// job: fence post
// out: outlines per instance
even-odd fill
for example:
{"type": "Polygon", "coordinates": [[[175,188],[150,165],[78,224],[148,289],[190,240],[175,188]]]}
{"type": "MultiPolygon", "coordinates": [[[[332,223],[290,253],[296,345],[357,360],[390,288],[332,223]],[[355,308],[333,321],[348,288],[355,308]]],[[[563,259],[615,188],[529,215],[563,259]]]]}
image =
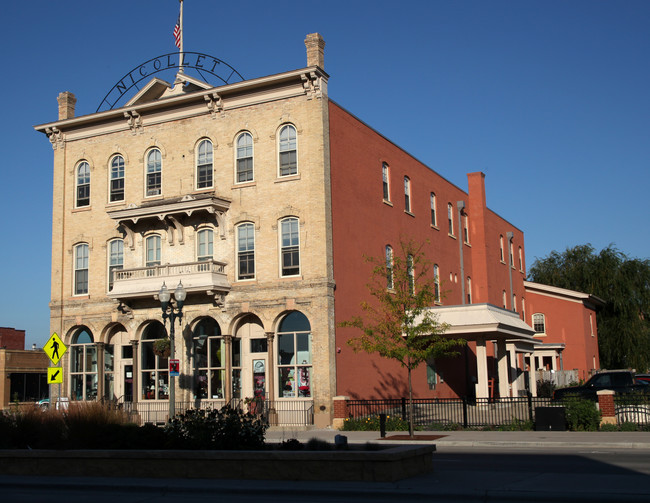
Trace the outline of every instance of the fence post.
{"type": "Polygon", "coordinates": [[[348,403],[349,397],[345,396],[334,396],[333,399],[334,416],[332,428],[339,429],[343,427],[345,420],[349,415],[349,410],[348,403]]]}
{"type": "Polygon", "coordinates": [[[532,398],[532,394],[529,390],[527,393],[527,398],[529,417],[529,419],[532,423],[533,421],[533,413],[532,398]]]}
{"type": "Polygon", "coordinates": [[[601,424],[616,424],[617,422],[615,411],[615,407],[614,398],[615,392],[611,390],[601,390],[597,392],[598,402],[599,408],[601,412],[601,424]]]}
{"type": "Polygon", "coordinates": [[[463,427],[466,428],[468,427],[468,404],[467,397],[464,396],[462,399],[463,407],[463,427]]]}
{"type": "Polygon", "coordinates": [[[406,406],[406,399],[407,398],[403,397],[401,399],[402,418],[403,421],[406,421],[407,419],[406,406]]]}

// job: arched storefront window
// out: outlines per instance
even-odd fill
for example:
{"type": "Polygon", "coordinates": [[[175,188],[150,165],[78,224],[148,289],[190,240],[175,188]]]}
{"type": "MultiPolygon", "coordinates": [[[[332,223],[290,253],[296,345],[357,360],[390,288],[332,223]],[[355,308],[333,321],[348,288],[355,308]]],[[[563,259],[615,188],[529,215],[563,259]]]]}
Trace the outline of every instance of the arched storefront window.
{"type": "Polygon", "coordinates": [[[213,318],[204,318],[197,325],[193,333],[194,355],[194,371],[196,379],[195,386],[195,398],[206,399],[225,399],[226,355],[226,347],[219,324],[213,318]]]}
{"type": "Polygon", "coordinates": [[[92,334],[89,329],[85,327],[80,327],[72,337],[70,365],[70,378],[71,386],[70,395],[73,400],[96,400],[98,389],[97,362],[97,351],[92,334]]]}
{"type": "Polygon", "coordinates": [[[154,342],[159,339],[166,338],[167,334],[164,326],[159,322],[155,321],[150,323],[145,329],[142,337],[141,348],[142,400],[169,399],[168,357],[156,355],[154,352],[154,342]]]}
{"type": "Polygon", "coordinates": [[[278,389],[280,398],[299,398],[312,397],[312,384],[311,380],[312,362],[312,347],[310,323],[304,314],[294,311],[285,317],[280,324],[277,336],[279,385],[278,389]]]}

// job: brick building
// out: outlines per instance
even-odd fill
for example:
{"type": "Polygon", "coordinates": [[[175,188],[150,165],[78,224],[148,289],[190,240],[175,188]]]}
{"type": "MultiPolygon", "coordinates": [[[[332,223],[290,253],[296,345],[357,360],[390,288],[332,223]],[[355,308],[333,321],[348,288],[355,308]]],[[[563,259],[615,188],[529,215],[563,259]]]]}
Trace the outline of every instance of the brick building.
{"type": "Polygon", "coordinates": [[[155,78],[121,108],[75,118],[75,97],[70,93],[59,94],[59,120],[35,127],[48,136],[54,150],[54,185],[51,326],[70,348],[62,361],[65,372],[63,388],[73,400],[92,400],[102,397],[132,402],[139,412],[162,410],[169,397],[168,360],[153,353],[154,341],[165,336],[158,293],[163,283],[173,290],[181,281],[187,294],[174,350],[180,361],[180,376],[175,381],[175,399],[185,404],[215,407],[232,400],[256,397],[267,399],[278,423],[313,422],[320,426],[332,424],[334,396],[402,396],[403,372],[391,362],[352,352],[345,342],[354,334],[335,325],[357,313],[370,274],[362,256],[382,256],[405,236],[429,242],[426,253],[446,294],[434,309],[452,325],[450,332],[471,341],[463,357],[418,368],[415,389],[418,396],[517,394],[523,389],[524,356],[534,354],[534,332],[526,322],[525,257],[523,232],[487,208],[483,173],[468,174],[468,192],[456,187],[329,99],[322,37],[307,35],[307,68],[215,87],[179,72],[173,85],[155,78]]]}

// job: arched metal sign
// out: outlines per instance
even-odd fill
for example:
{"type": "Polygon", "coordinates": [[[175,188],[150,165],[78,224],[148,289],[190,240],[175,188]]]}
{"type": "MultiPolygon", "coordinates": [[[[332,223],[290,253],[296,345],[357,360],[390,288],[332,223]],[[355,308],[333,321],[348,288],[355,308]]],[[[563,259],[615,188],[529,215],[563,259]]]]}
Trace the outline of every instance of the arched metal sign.
{"type": "Polygon", "coordinates": [[[180,68],[191,68],[196,70],[205,81],[204,72],[216,77],[225,84],[245,80],[232,66],[214,57],[206,54],[195,52],[182,52],[182,61],[180,61],[181,53],[175,52],[162,55],[151,59],[139,65],[125,75],[111,88],[98,107],[96,112],[113,109],[126,93],[134,87],[138,87],[140,82],[154,74],[180,68]]]}

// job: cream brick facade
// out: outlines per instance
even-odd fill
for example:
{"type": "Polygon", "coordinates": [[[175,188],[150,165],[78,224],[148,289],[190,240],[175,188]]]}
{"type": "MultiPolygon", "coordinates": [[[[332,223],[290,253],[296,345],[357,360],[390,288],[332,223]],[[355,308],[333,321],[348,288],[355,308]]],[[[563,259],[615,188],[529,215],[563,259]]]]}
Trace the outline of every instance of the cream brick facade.
{"type": "MultiPolygon", "coordinates": [[[[49,136],[54,153],[51,332],[57,332],[69,347],[82,326],[87,328],[97,349],[98,395],[118,399],[125,391],[119,346],[134,347],[132,361],[134,402],[144,401],[138,372],[140,343],[146,326],[153,320],[161,321],[160,305],[155,297],[133,291],[114,299],[109,294],[109,241],[124,238],[123,271],[145,267],[145,239],[154,232],[161,236],[161,263],[172,265],[197,263],[197,231],[206,228],[214,228],[213,259],[223,264],[228,287],[216,293],[205,285],[189,288],[181,328],[176,327],[176,355],[181,361],[181,376],[176,380],[176,400],[193,401],[195,377],[191,342],[197,323],[207,316],[217,321],[223,335],[243,338],[242,318],[258,320],[253,332],[266,334],[271,343],[267,356],[267,398],[290,401],[279,397],[276,332],[283,317],[294,310],[305,314],[311,327],[312,363],[309,406],[313,406],[315,424],[331,424],[335,379],[334,320],[328,127],[327,76],[319,66],[310,66],[304,69],[204,90],[190,84],[191,92],[178,92],[178,86],[148,101],[137,98],[122,108],[74,118],[74,96],[63,92],[59,97],[60,120],[35,127],[49,136]],[[280,220],[286,217],[299,218],[300,276],[282,277],[280,263],[280,220]],[[255,224],[255,280],[237,281],[237,226],[244,221],[255,224]],[[297,175],[279,176],[279,130],[288,123],[297,129],[297,175]],[[252,182],[236,183],[236,138],[244,130],[253,136],[254,177],[252,182]],[[205,191],[196,188],[196,160],[198,143],[208,138],[213,144],[213,187],[205,191]],[[152,147],[160,150],[162,157],[161,195],[146,197],[146,154],[152,147]],[[81,243],[88,243],[88,294],[74,295],[74,248],[81,243]],[[110,202],[110,161],[116,154],[124,157],[124,201],[110,202]],[[84,160],[90,165],[90,204],[76,209],[76,167],[84,160]],[[174,201],[207,201],[210,196],[219,201],[217,210],[208,204],[197,210],[166,214],[174,201]],[[115,348],[113,395],[101,378],[106,346],[115,348]],[[159,218],[121,220],[115,215],[130,214],[148,206],[159,218]]],[[[70,374],[66,372],[62,392],[72,394],[70,374]]],[[[70,351],[62,360],[63,369],[71,370],[70,351]]],[[[159,278],[172,290],[177,286],[163,275],[159,278]]],[[[314,57],[322,64],[322,38],[319,49],[314,57]]]]}

